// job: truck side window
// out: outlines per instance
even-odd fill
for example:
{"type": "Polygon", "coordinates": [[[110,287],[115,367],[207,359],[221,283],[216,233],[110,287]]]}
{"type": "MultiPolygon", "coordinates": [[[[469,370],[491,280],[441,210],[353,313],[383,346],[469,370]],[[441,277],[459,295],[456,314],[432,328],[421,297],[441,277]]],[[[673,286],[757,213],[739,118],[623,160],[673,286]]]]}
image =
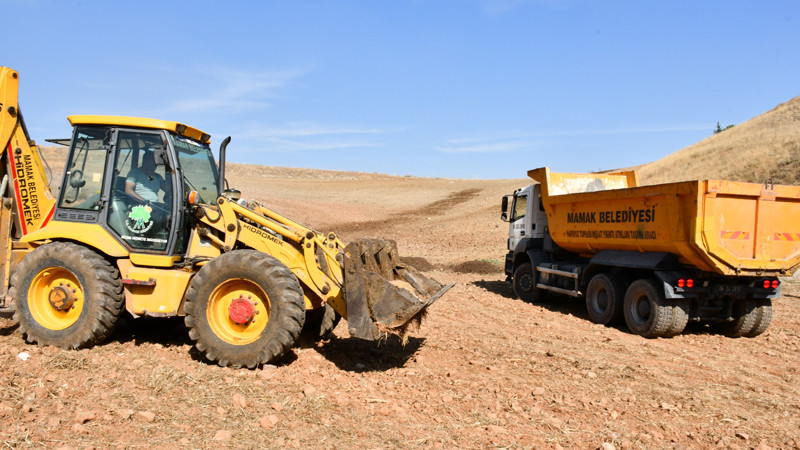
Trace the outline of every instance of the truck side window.
{"type": "Polygon", "coordinates": [[[109,135],[108,127],[82,127],[76,129],[72,145],[60,201],[59,207],[84,210],[99,210],[101,206],[101,193],[103,182],[109,135]]]}
{"type": "Polygon", "coordinates": [[[515,197],[513,206],[512,215],[509,221],[513,222],[518,220],[524,218],[526,214],[527,204],[527,195],[515,197]]]}

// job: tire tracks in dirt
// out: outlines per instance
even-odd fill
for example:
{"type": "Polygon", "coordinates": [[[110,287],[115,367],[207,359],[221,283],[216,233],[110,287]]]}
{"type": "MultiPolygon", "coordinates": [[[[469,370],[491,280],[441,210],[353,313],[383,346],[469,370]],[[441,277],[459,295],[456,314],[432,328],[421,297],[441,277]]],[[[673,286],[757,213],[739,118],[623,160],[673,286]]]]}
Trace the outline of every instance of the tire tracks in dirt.
{"type": "Polygon", "coordinates": [[[327,225],[323,228],[341,230],[342,234],[352,235],[357,233],[369,235],[383,232],[389,228],[396,226],[401,226],[425,218],[435,216],[440,216],[457,206],[465,203],[477,197],[482,191],[482,189],[474,188],[457,191],[442,199],[429,203],[418,208],[392,214],[385,218],[373,220],[355,222],[335,223],[327,225]]]}

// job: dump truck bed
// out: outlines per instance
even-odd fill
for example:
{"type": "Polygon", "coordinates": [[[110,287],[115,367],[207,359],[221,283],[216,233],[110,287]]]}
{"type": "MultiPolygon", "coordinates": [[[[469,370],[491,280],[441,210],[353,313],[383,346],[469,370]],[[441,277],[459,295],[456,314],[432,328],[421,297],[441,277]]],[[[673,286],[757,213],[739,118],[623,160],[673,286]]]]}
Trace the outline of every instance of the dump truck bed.
{"type": "Polygon", "coordinates": [[[723,275],[789,275],[800,265],[800,186],[767,186],[759,184],[714,180],[690,181],[639,187],[636,172],[622,172],[614,174],[577,174],[551,173],[546,167],[529,171],[529,176],[541,184],[542,202],[547,215],[550,234],[554,242],[567,251],[590,257],[602,250],[624,250],[644,252],[664,252],[676,255],[681,263],[723,275]]]}

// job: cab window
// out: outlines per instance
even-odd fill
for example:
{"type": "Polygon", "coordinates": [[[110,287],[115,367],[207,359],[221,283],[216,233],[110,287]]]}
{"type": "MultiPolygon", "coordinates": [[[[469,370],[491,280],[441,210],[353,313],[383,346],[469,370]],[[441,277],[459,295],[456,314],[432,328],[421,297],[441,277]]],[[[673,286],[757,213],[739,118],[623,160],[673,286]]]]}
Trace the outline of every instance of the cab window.
{"type": "Polygon", "coordinates": [[[110,129],[106,127],[78,127],[75,132],[72,143],[59,204],[59,208],[64,208],[95,211],[102,207],[101,194],[105,170],[105,164],[110,136],[110,129]]]}

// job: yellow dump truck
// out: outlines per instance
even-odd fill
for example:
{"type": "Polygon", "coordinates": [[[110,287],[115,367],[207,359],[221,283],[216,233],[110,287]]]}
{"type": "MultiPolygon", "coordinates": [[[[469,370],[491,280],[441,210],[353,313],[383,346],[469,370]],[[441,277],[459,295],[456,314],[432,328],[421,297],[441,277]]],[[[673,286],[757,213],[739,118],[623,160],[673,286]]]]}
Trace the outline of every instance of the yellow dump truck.
{"type": "Polygon", "coordinates": [[[225,178],[225,150],[231,138],[222,140],[217,164],[211,152],[209,134],[178,122],[119,116],[69,116],[73,137],[62,141],[69,146],[61,187],[56,195],[50,190],[38,146],[30,139],[18,103],[19,73],[0,66],[0,257],[0,315],[12,316],[27,342],[69,348],[89,347],[109,337],[125,310],[133,316],[163,317],[182,316],[199,352],[218,365],[251,368],[276,359],[293,346],[301,333],[318,340],[331,330],[341,317],[347,320],[351,337],[377,341],[391,334],[403,334],[409,324],[418,323],[426,308],[449,289],[401,261],[393,240],[361,239],[345,245],[334,232],[321,233],[252,201],[245,201],[238,190],[228,188],[225,178]],[[415,292],[393,285],[396,278],[415,292]]]}
{"type": "Polygon", "coordinates": [[[546,167],[527,172],[537,182],[502,198],[502,219],[510,223],[505,269],[517,295],[524,300],[534,302],[551,292],[585,299],[589,319],[596,323],[614,325],[624,320],[631,332],[647,337],[670,337],[682,333],[689,321],[707,322],[721,333],[734,337],[754,337],[766,331],[772,318],[772,299],[780,297],[780,276],[790,276],[800,264],[800,187],[712,180],[681,182],[639,187],[636,171],[601,174],[552,173],[546,167]]]}

